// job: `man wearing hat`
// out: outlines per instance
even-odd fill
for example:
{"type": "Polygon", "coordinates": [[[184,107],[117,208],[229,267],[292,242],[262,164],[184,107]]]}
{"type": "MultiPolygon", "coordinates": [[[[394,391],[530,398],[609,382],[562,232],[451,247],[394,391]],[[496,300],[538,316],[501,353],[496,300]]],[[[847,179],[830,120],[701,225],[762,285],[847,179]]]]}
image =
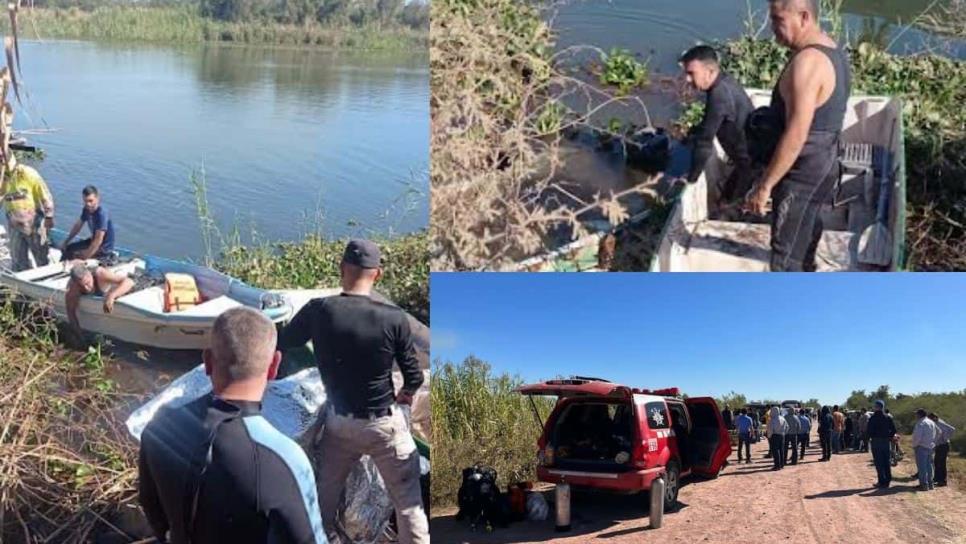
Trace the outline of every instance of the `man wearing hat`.
{"type": "Polygon", "coordinates": [[[870,439],[873,458],[877,473],[877,482],[876,487],[887,489],[891,482],[890,443],[896,435],[896,428],[893,419],[884,414],[885,403],[881,399],[875,401],[875,410],[868,422],[868,434],[870,439]]]}
{"type": "Polygon", "coordinates": [[[377,466],[395,507],[398,524],[399,541],[403,544],[426,544],[430,543],[428,523],[421,500],[419,454],[400,405],[409,404],[424,379],[418,364],[408,318],[403,309],[371,299],[372,288],[382,275],[379,247],[367,240],[351,240],[346,247],[340,267],[343,292],[337,296],[315,299],[302,308],[280,334],[277,345],[282,350],[298,347],[312,339],[317,364],[328,396],[326,408],[320,415],[323,425],[320,447],[319,485],[322,520],[331,540],[338,542],[338,536],[334,534],[336,511],[349,474],[362,455],[369,455],[377,466]],[[405,383],[399,392],[394,391],[391,372],[394,360],[402,373],[405,383]]]}

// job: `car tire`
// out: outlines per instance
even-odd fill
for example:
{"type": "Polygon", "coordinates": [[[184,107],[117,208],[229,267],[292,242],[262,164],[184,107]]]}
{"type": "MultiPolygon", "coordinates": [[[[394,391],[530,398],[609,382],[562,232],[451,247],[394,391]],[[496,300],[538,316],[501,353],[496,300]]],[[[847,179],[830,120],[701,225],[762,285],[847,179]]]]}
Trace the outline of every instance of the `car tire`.
{"type": "Polygon", "coordinates": [[[677,502],[677,499],[680,486],[680,469],[677,461],[672,461],[667,464],[664,479],[665,483],[664,504],[665,511],[672,511],[677,502]]]}

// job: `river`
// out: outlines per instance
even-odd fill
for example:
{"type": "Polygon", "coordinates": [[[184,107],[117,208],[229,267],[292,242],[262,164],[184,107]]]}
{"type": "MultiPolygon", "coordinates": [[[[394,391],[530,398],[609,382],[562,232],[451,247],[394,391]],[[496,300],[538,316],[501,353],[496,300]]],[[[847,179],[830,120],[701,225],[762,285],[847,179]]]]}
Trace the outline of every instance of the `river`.
{"type": "MultiPolygon", "coordinates": [[[[694,44],[728,40],[744,33],[751,12],[763,36],[771,37],[767,24],[767,0],[566,0],[546,14],[557,37],[557,47],[562,63],[583,66],[577,76],[595,84],[595,78],[584,69],[597,61],[594,51],[583,48],[588,45],[606,51],[616,48],[626,49],[648,64],[653,84],[632,93],[640,102],[632,101],[610,104],[597,110],[591,119],[592,125],[604,127],[611,118],[643,126],[649,118],[657,126],[666,127],[681,111],[680,84],[672,81],[681,77],[677,58],[694,44]],[[647,117],[639,104],[646,106],[647,117]],[[569,50],[573,55],[562,55],[569,50]]],[[[907,54],[930,50],[958,58],[966,58],[966,42],[941,38],[907,25],[932,4],[933,0],[846,0],[843,9],[843,21],[850,39],[866,34],[878,34],[880,41],[894,53],[907,54]]],[[[563,167],[557,171],[558,182],[567,184],[570,192],[586,200],[598,193],[620,192],[648,180],[649,173],[626,167],[621,154],[592,152],[593,144],[568,142],[563,145],[563,167]]],[[[688,169],[690,154],[687,146],[673,145],[670,163],[664,173],[672,176],[684,175],[688,169]]],[[[565,96],[565,102],[577,111],[585,112],[600,104],[599,98],[589,104],[580,92],[565,96]]],[[[640,201],[628,201],[632,212],[639,211],[640,201]]]]}
{"type": "MultiPolygon", "coordinates": [[[[682,52],[694,44],[736,37],[745,31],[750,9],[760,26],[767,15],[767,0],[580,0],[561,4],[553,17],[553,27],[559,34],[558,49],[586,43],[607,50],[616,47],[627,49],[649,59],[650,67],[659,73],[674,73],[677,69],[677,60],[682,52]]],[[[955,57],[966,58],[966,43],[959,41],[950,44],[916,28],[904,30],[905,26],[931,5],[932,0],[847,0],[843,7],[845,24],[851,37],[859,36],[866,30],[881,31],[887,43],[892,42],[890,52],[909,53],[938,48],[955,57]]],[[[763,33],[770,36],[770,30],[766,28],[763,33]]]]}
{"type": "Polygon", "coordinates": [[[68,229],[81,209],[81,187],[96,184],[115,223],[118,245],[173,258],[201,258],[204,252],[191,181],[192,173],[204,169],[210,209],[220,230],[227,235],[236,226],[245,240],[293,240],[313,231],[329,236],[415,231],[428,225],[429,80],[427,54],[339,52],[247,46],[202,45],[186,47],[95,43],[76,41],[21,42],[25,104],[15,104],[17,129],[54,129],[27,137],[46,151],[46,159],[36,164],[56,197],[58,227],[68,229]]]}

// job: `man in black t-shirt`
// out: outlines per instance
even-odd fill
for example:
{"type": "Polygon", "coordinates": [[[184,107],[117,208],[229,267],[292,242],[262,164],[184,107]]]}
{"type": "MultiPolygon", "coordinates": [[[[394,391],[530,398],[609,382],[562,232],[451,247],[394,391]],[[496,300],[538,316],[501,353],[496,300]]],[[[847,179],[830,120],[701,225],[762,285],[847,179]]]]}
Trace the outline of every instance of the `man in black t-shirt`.
{"type": "Polygon", "coordinates": [[[302,308],[280,335],[278,345],[283,350],[301,346],[311,339],[321,377],[328,396],[327,408],[320,414],[323,424],[320,451],[319,483],[322,518],[332,538],[336,511],[350,471],[363,454],[370,455],[378,468],[396,509],[400,544],[429,544],[428,522],[423,508],[419,478],[419,455],[408,424],[398,405],[409,404],[424,379],[418,364],[407,314],[397,307],[373,300],[369,295],[382,273],[378,246],[368,240],[352,240],[347,245],[340,268],[343,291],[340,295],[313,300],[302,308]],[[393,390],[392,369],[394,361],[402,373],[405,383],[398,393],[393,390]]]}

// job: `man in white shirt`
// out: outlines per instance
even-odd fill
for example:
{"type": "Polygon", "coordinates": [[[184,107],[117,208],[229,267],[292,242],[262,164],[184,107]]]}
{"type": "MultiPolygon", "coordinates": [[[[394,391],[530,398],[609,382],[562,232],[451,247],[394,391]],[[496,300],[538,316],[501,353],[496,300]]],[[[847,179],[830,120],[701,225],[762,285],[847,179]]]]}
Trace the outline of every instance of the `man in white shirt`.
{"type": "Polygon", "coordinates": [[[933,469],[932,458],[939,430],[935,423],[927,417],[927,413],[922,409],[917,409],[916,414],[917,418],[912,437],[912,446],[914,450],[920,485],[919,491],[925,491],[933,489],[933,469]]]}
{"type": "Polygon", "coordinates": [[[956,429],[943,420],[939,418],[936,413],[932,412],[928,416],[937,426],[939,433],[934,453],[934,482],[936,486],[943,487],[947,485],[947,469],[946,464],[951,436],[956,429]]]}

